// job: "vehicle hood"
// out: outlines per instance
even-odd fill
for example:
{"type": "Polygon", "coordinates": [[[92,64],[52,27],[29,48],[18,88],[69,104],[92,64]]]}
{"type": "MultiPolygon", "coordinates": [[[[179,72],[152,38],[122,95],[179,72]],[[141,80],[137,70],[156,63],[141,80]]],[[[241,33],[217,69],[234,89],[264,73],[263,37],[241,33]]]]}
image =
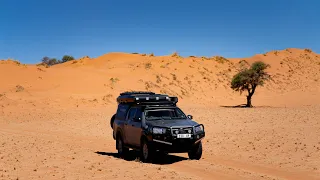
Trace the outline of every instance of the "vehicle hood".
{"type": "Polygon", "coordinates": [[[198,125],[198,123],[194,121],[187,119],[178,119],[180,120],[174,119],[176,120],[158,120],[146,121],[147,124],[152,126],[156,126],[169,128],[173,126],[184,126],[189,127],[193,126],[198,125]]]}

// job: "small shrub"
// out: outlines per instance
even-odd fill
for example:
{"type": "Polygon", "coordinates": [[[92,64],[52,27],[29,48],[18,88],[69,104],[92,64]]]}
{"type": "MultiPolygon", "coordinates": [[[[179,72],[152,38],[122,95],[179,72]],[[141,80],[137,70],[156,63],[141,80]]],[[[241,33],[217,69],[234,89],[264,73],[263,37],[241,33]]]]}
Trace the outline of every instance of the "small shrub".
{"type": "Polygon", "coordinates": [[[148,56],[153,57],[154,57],[154,53],[152,53],[148,56]]]}
{"type": "Polygon", "coordinates": [[[21,64],[18,60],[11,59],[7,59],[10,60],[16,64],[18,65],[22,65],[21,64]]]}
{"type": "Polygon", "coordinates": [[[102,100],[105,101],[109,101],[110,98],[114,96],[112,94],[108,94],[104,96],[103,96],[102,100]]]}
{"type": "Polygon", "coordinates": [[[145,64],[145,69],[150,69],[152,67],[152,63],[149,62],[145,64]]]}
{"type": "Polygon", "coordinates": [[[305,49],[303,50],[307,53],[312,53],[312,50],[310,49],[305,49]]]}
{"type": "Polygon", "coordinates": [[[146,56],[146,54],[141,54],[141,56],[146,56]]]}
{"type": "Polygon", "coordinates": [[[274,54],[277,56],[279,52],[278,51],[274,51],[274,54]]]}
{"type": "Polygon", "coordinates": [[[205,67],[203,67],[204,70],[208,72],[210,71],[205,67]]]}
{"type": "Polygon", "coordinates": [[[204,56],[200,57],[204,60],[209,60],[210,58],[204,56]]]}
{"type": "Polygon", "coordinates": [[[193,55],[189,56],[191,58],[196,58],[196,56],[191,56],[193,55]]]}
{"type": "Polygon", "coordinates": [[[161,79],[159,75],[157,75],[156,78],[157,80],[156,81],[157,83],[161,83],[161,79]]]}
{"type": "Polygon", "coordinates": [[[177,79],[177,76],[175,74],[171,73],[172,76],[174,81],[178,80],[177,79]]]}
{"type": "Polygon", "coordinates": [[[39,67],[38,66],[37,70],[41,71],[45,71],[39,67]]]}
{"type": "Polygon", "coordinates": [[[78,60],[89,59],[91,58],[88,56],[84,56],[82,57],[78,60]]]}
{"type": "Polygon", "coordinates": [[[24,87],[20,85],[17,85],[16,88],[16,92],[19,92],[24,91],[24,87]]]}
{"type": "Polygon", "coordinates": [[[110,81],[113,83],[115,83],[119,81],[119,79],[117,78],[110,78],[110,81]]]}
{"type": "Polygon", "coordinates": [[[140,54],[136,52],[133,52],[135,53],[131,53],[134,54],[140,54]]]}
{"type": "Polygon", "coordinates": [[[214,58],[216,62],[223,64],[226,62],[230,61],[229,60],[221,56],[215,56],[214,58]]]}
{"type": "Polygon", "coordinates": [[[176,52],[174,52],[171,56],[171,57],[175,57],[179,58],[181,56],[176,52]]]}

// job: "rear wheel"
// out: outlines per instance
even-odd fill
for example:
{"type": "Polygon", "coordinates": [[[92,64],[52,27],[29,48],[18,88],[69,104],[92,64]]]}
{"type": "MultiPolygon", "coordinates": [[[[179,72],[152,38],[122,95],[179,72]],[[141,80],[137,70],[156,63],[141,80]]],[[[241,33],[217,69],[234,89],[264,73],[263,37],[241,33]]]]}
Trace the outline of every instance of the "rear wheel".
{"type": "Polygon", "coordinates": [[[188,153],[189,158],[193,160],[199,160],[201,158],[202,154],[202,143],[200,140],[200,142],[193,146],[189,152],[188,153]]]}
{"type": "Polygon", "coordinates": [[[122,138],[121,135],[118,135],[116,141],[116,147],[118,151],[118,154],[120,158],[123,158],[128,154],[129,150],[129,149],[124,146],[124,143],[122,138]]]}
{"type": "Polygon", "coordinates": [[[143,139],[145,140],[142,140],[140,151],[141,155],[140,154],[141,158],[140,156],[141,161],[147,163],[152,161],[154,153],[154,151],[150,145],[147,140],[143,139]]]}
{"type": "Polygon", "coordinates": [[[113,125],[115,118],[115,113],[110,120],[110,125],[113,130],[113,125]]]}

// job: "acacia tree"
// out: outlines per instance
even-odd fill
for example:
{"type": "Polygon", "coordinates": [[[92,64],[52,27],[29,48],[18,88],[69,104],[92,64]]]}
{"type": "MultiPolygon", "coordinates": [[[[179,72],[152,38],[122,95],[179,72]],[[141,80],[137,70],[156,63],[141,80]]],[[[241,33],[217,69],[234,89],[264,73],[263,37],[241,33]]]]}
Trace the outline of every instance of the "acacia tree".
{"type": "Polygon", "coordinates": [[[271,66],[261,61],[258,61],[253,63],[249,69],[247,68],[242,69],[240,72],[235,75],[234,76],[231,83],[231,88],[236,91],[239,91],[241,95],[243,91],[247,91],[248,93],[247,98],[247,102],[246,107],[252,107],[251,99],[258,85],[259,86],[263,86],[265,81],[270,79],[271,77],[265,70],[271,66]]]}
{"type": "Polygon", "coordinates": [[[50,58],[46,56],[44,57],[43,57],[41,61],[43,62],[41,63],[48,64],[50,60],[50,58]]]}

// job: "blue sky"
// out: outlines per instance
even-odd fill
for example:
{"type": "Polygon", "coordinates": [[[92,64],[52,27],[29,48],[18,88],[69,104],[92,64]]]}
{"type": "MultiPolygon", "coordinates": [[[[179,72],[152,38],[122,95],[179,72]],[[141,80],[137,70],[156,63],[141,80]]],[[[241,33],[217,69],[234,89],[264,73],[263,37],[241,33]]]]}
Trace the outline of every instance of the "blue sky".
{"type": "Polygon", "coordinates": [[[292,47],[301,48],[310,48],[316,52],[320,52],[320,1],[314,0],[270,0],[266,1],[252,0],[227,0],[221,1],[205,0],[79,0],[0,0],[0,59],[13,58],[25,63],[37,63],[45,56],[60,58],[66,54],[72,55],[77,58],[87,55],[91,57],[97,57],[109,52],[128,52],[153,53],[157,55],[166,55],[176,51],[185,56],[191,55],[206,56],[221,55],[227,57],[246,57],[276,49],[283,49],[292,47]]]}

